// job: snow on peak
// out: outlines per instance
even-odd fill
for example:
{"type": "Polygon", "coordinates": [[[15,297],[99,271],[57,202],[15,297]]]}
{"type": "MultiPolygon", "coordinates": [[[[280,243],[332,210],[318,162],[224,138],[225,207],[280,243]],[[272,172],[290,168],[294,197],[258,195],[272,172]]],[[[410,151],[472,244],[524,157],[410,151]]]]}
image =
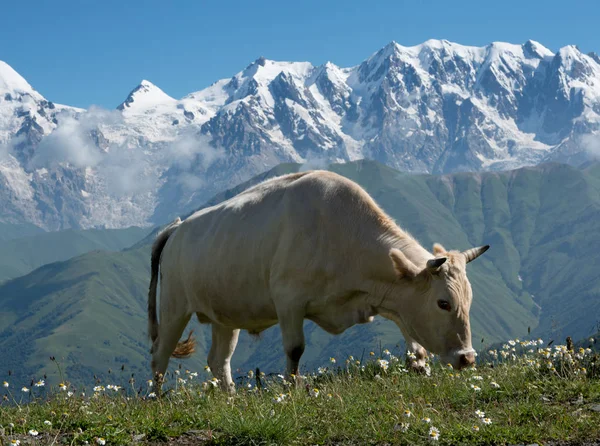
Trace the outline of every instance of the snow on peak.
{"type": "Polygon", "coordinates": [[[124,102],[116,108],[122,111],[126,111],[133,113],[144,112],[151,108],[162,105],[175,103],[177,101],[165,93],[158,87],[148,80],[142,80],[140,84],[134,89],[132,91],[124,102]]]}
{"type": "Polygon", "coordinates": [[[11,91],[26,92],[30,93],[34,90],[29,83],[18,73],[8,64],[0,60],[0,91],[11,91]]]}
{"type": "Polygon", "coordinates": [[[304,79],[309,76],[314,67],[310,62],[283,62],[266,59],[261,57],[241,73],[235,76],[240,80],[244,78],[252,78],[260,85],[267,85],[275,79],[280,73],[288,74],[297,79],[304,79]]]}
{"type": "Polygon", "coordinates": [[[568,45],[559,49],[558,54],[561,59],[565,61],[576,59],[580,59],[582,54],[577,47],[578,46],[572,45],[568,45]]]}
{"type": "Polygon", "coordinates": [[[532,56],[542,59],[550,58],[554,56],[553,52],[538,42],[530,39],[523,46],[525,52],[532,56]]]}

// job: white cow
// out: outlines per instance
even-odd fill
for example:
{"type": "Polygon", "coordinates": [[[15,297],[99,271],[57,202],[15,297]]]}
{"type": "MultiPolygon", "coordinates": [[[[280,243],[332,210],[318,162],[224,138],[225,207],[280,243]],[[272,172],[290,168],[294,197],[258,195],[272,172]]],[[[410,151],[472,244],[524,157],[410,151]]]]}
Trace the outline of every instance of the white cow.
{"type": "Polygon", "coordinates": [[[309,318],[329,333],[338,334],[356,324],[370,322],[378,314],[395,322],[402,332],[410,349],[416,353],[418,365],[423,365],[426,349],[441,355],[443,361],[460,368],[474,363],[469,317],[473,291],[466,275],[466,264],[486,251],[489,245],[462,252],[446,251],[439,243],[433,246],[433,255],[393,222],[359,185],[337,174],[325,171],[309,171],[270,179],[218,205],[200,210],[182,222],[178,219],[158,235],[152,250],[152,273],[148,304],[149,332],[152,342],[152,369],[155,375],[165,374],[170,356],[185,357],[194,351],[194,340],[178,341],[194,312],[201,323],[212,323],[212,343],[207,362],[223,388],[234,391],[229,362],[236,346],[240,329],[256,334],[275,324],[280,323],[288,374],[297,374],[299,361],[304,350],[303,320],[309,318]],[[159,267],[161,275],[160,325],[157,320],[156,295],[159,267]]]}

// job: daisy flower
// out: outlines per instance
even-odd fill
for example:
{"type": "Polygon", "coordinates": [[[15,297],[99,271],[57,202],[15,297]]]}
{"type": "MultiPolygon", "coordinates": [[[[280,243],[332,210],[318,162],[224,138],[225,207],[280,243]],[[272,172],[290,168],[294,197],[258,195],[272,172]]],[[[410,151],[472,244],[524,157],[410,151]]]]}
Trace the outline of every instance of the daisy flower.
{"type": "Polygon", "coordinates": [[[28,434],[31,436],[38,436],[39,432],[35,430],[32,429],[28,431],[28,434]]]}
{"type": "Polygon", "coordinates": [[[485,425],[489,425],[493,423],[492,422],[491,419],[486,417],[481,420],[485,425]]]}
{"type": "Polygon", "coordinates": [[[309,392],[310,396],[316,398],[318,397],[320,392],[319,389],[315,388],[311,388],[309,392]]]}
{"type": "Polygon", "coordinates": [[[485,416],[485,412],[478,409],[478,410],[475,411],[475,414],[480,418],[484,418],[485,416]]]}
{"type": "Polygon", "coordinates": [[[408,418],[410,418],[412,415],[411,411],[407,409],[405,410],[404,411],[404,416],[408,418]]]}
{"type": "Polygon", "coordinates": [[[7,388],[9,387],[9,383],[6,381],[3,382],[3,387],[7,388]]]}
{"type": "Polygon", "coordinates": [[[273,398],[273,402],[276,403],[282,403],[284,400],[286,396],[285,394],[281,394],[276,397],[273,398]]]}
{"type": "Polygon", "coordinates": [[[435,441],[439,440],[440,433],[438,428],[432,426],[429,430],[429,437],[430,439],[435,441]]]}
{"type": "Polygon", "coordinates": [[[26,393],[30,391],[29,390],[27,387],[22,387],[21,391],[26,393]]]}
{"type": "Polygon", "coordinates": [[[45,386],[45,381],[43,380],[39,380],[39,381],[35,383],[35,387],[41,387],[45,386]]]}
{"type": "Polygon", "coordinates": [[[49,420],[45,420],[44,423],[44,424],[48,426],[52,426],[52,424],[49,420]]]}
{"type": "Polygon", "coordinates": [[[473,424],[472,429],[474,432],[478,432],[480,429],[478,425],[474,425],[473,424]]]}
{"type": "Polygon", "coordinates": [[[104,446],[106,444],[106,440],[104,438],[100,437],[99,436],[96,440],[96,443],[99,445],[104,446]]]}
{"type": "Polygon", "coordinates": [[[394,428],[395,431],[407,432],[410,426],[410,424],[408,423],[401,423],[395,425],[394,428]]]}
{"type": "Polygon", "coordinates": [[[431,421],[431,419],[427,417],[425,417],[421,420],[426,423],[430,423],[431,421]]]}
{"type": "Polygon", "coordinates": [[[387,360],[382,359],[378,359],[377,362],[378,365],[385,371],[388,369],[389,363],[387,360]]]}

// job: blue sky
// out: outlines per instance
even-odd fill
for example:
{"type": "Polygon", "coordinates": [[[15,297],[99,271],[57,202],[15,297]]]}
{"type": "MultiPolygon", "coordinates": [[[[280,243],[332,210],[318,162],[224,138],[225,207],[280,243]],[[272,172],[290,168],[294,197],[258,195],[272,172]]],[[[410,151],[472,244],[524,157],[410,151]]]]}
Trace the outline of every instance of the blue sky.
{"type": "Polygon", "coordinates": [[[445,39],[469,45],[484,45],[492,41],[524,42],[529,39],[536,40],[553,50],[568,44],[577,44],[582,51],[600,51],[600,34],[597,29],[600,12],[600,1],[515,0],[445,0],[297,1],[224,1],[50,0],[15,1],[3,3],[0,27],[0,59],[10,64],[50,101],[85,107],[93,104],[111,108],[117,106],[142,79],[148,79],[176,98],[201,89],[221,78],[232,76],[260,56],[280,60],[307,60],[315,64],[331,61],[340,66],[354,66],[392,40],[404,45],[414,45],[431,38],[445,39]]]}

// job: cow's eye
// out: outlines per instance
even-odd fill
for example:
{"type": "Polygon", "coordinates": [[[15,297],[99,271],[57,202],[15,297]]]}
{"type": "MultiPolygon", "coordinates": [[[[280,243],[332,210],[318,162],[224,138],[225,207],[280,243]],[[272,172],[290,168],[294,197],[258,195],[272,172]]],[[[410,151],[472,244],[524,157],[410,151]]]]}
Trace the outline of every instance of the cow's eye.
{"type": "Polygon", "coordinates": [[[438,300],[437,303],[440,309],[447,311],[451,311],[451,305],[448,301],[444,300],[438,300]]]}

